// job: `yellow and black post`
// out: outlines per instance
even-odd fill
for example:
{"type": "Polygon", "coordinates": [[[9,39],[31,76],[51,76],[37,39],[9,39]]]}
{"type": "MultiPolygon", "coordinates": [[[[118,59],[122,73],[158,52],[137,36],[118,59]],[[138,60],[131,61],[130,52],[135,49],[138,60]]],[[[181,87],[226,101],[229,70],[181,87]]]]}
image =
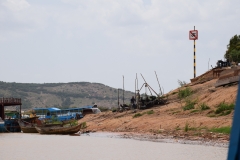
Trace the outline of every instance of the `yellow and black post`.
{"type": "MultiPolygon", "coordinates": [[[[196,47],[195,38],[194,41],[194,78],[196,78],[196,47]]],[[[194,32],[195,30],[195,25],[194,27],[194,32]]]]}

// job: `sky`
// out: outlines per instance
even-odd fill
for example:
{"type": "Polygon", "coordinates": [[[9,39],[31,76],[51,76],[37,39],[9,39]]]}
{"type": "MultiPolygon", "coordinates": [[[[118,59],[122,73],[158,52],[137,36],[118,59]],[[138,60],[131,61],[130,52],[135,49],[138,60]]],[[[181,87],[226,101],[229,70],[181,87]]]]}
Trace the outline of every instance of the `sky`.
{"type": "MultiPolygon", "coordinates": [[[[130,0],[38,0],[0,0],[0,55],[1,59],[0,76],[0,81],[8,82],[31,83],[90,82],[101,83],[114,88],[123,88],[123,75],[124,77],[124,89],[134,92],[136,75],[138,79],[138,89],[144,83],[141,73],[149,85],[159,94],[159,86],[155,74],[155,70],[161,86],[165,93],[179,87],[178,80],[189,82],[194,77],[193,66],[193,41],[189,39],[189,31],[195,28],[199,35],[196,41],[196,76],[201,75],[216,65],[217,60],[224,59],[224,54],[231,37],[240,33],[240,0],[234,0],[130,0]]],[[[146,92],[143,87],[142,92],[146,92]]]]}

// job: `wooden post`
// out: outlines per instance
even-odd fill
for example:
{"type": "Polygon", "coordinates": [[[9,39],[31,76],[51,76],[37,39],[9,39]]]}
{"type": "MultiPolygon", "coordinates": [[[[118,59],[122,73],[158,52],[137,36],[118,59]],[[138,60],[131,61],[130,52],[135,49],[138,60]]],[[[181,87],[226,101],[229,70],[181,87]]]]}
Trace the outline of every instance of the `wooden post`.
{"type": "Polygon", "coordinates": [[[2,103],[0,106],[0,117],[3,119],[1,120],[5,120],[4,107],[4,105],[2,103]]]}
{"type": "Polygon", "coordinates": [[[118,108],[119,106],[119,88],[118,90],[118,108]]]}
{"type": "Polygon", "coordinates": [[[137,73],[136,73],[135,86],[135,99],[136,101],[138,87],[137,84],[138,83],[137,80],[137,73]]]}
{"type": "Polygon", "coordinates": [[[22,115],[21,114],[21,104],[20,107],[19,119],[21,119],[22,115]]]}

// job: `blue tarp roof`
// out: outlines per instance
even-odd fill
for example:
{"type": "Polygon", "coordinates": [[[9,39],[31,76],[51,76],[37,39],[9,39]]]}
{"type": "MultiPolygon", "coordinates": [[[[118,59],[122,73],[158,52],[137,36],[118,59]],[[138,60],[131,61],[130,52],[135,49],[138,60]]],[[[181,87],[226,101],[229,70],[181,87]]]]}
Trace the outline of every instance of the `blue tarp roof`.
{"type": "MultiPolygon", "coordinates": [[[[37,111],[38,110],[47,110],[51,112],[56,111],[62,110],[60,109],[55,107],[50,107],[52,108],[34,108],[33,110],[37,111]]],[[[67,110],[72,109],[70,110],[75,109],[82,109],[87,108],[91,108],[94,106],[85,106],[77,108],[61,109],[64,110],[67,110]]]]}
{"type": "Polygon", "coordinates": [[[34,108],[34,110],[47,110],[51,112],[54,111],[62,110],[61,109],[53,107],[51,108],[34,108]]]}

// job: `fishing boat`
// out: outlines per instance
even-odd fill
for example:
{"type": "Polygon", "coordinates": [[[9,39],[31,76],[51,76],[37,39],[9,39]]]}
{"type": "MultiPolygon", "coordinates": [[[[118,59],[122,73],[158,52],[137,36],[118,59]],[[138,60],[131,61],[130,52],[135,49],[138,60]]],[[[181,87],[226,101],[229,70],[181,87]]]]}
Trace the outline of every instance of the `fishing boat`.
{"type": "Polygon", "coordinates": [[[25,133],[38,133],[37,129],[35,128],[36,126],[43,127],[48,127],[61,126],[71,123],[75,121],[74,119],[64,121],[57,123],[52,123],[54,124],[48,123],[41,123],[43,122],[39,120],[38,117],[32,117],[34,118],[20,119],[19,118],[18,123],[21,128],[22,132],[25,133]]]}
{"type": "Polygon", "coordinates": [[[36,124],[34,123],[26,123],[26,122],[22,120],[18,120],[18,123],[23,133],[38,133],[38,132],[35,127],[36,124]]]}
{"type": "Polygon", "coordinates": [[[81,128],[82,124],[78,124],[74,126],[73,126],[69,124],[70,125],[61,126],[45,127],[43,127],[35,126],[36,130],[41,134],[73,134],[79,132],[81,128]]]}

